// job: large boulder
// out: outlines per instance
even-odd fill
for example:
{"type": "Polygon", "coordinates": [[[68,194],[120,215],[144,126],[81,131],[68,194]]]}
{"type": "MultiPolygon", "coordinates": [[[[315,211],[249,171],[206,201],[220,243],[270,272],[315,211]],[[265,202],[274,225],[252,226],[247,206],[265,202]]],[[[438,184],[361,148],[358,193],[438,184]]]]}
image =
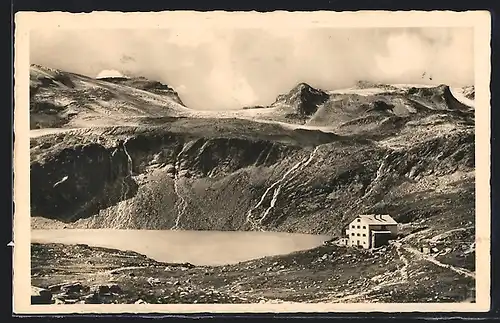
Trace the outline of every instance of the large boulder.
{"type": "Polygon", "coordinates": [[[51,304],[52,302],[52,293],[50,290],[34,286],[31,286],[31,304],[35,305],[36,304],[51,304]]]}

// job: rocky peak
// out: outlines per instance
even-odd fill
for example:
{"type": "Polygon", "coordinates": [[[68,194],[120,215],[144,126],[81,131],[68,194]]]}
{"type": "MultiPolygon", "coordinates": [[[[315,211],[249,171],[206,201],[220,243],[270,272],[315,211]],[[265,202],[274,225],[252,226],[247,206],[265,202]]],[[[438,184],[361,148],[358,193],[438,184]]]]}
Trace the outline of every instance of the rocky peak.
{"type": "Polygon", "coordinates": [[[51,68],[35,64],[30,64],[30,90],[35,92],[40,87],[57,87],[62,85],[70,88],[74,88],[75,86],[70,77],[69,74],[56,69],[51,68]]]}
{"type": "Polygon", "coordinates": [[[293,112],[299,116],[303,117],[313,115],[317,110],[319,105],[325,102],[329,97],[327,93],[321,90],[316,89],[305,83],[299,83],[288,93],[277,97],[276,103],[280,102],[293,108],[293,112]]]}

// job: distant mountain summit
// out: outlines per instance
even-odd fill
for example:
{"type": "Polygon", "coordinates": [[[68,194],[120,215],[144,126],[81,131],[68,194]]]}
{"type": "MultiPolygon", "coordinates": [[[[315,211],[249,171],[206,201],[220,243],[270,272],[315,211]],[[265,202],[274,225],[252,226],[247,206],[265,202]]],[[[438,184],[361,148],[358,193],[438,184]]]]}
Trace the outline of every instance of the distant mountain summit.
{"type": "Polygon", "coordinates": [[[327,93],[319,89],[314,88],[305,83],[298,83],[289,93],[285,94],[279,95],[276,100],[270,107],[280,107],[287,112],[287,117],[301,119],[306,118],[314,114],[318,109],[321,104],[328,100],[329,96],[327,93]]]}
{"type": "Polygon", "coordinates": [[[348,133],[356,133],[368,136],[384,136],[398,131],[408,123],[418,123],[441,122],[445,119],[458,123],[473,124],[474,116],[474,87],[453,87],[443,84],[439,85],[423,84],[381,84],[364,81],[360,81],[348,88],[329,90],[317,89],[305,83],[300,83],[287,93],[279,95],[271,105],[263,107],[246,108],[263,119],[276,122],[281,122],[309,127],[318,127],[330,129],[339,134],[348,133]]]}

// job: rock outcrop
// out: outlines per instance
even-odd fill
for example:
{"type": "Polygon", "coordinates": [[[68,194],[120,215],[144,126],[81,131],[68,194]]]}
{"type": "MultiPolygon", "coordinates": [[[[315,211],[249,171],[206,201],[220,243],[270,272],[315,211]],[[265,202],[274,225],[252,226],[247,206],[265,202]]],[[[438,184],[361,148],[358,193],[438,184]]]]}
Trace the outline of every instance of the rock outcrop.
{"type": "Polygon", "coordinates": [[[305,120],[316,112],[321,104],[328,100],[329,95],[321,90],[316,89],[305,83],[300,83],[292,89],[289,93],[278,96],[277,100],[271,105],[271,107],[275,106],[280,108],[285,113],[285,117],[295,120],[305,120]]]}
{"type": "Polygon", "coordinates": [[[52,304],[52,294],[50,290],[42,288],[35,286],[31,286],[31,304],[35,305],[40,304],[52,304]]]}

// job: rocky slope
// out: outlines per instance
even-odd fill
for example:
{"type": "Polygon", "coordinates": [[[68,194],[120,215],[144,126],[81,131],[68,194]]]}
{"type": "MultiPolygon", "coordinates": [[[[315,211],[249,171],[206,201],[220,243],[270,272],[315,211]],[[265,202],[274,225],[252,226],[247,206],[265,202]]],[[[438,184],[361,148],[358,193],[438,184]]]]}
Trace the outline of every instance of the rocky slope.
{"type": "Polygon", "coordinates": [[[475,90],[474,86],[468,86],[463,88],[463,92],[466,98],[471,99],[469,100],[474,100],[475,98],[475,90]]]}
{"type": "Polygon", "coordinates": [[[189,111],[182,103],[177,93],[166,85],[139,77],[130,79],[120,78],[97,79],[36,65],[30,65],[30,128],[77,127],[100,124],[126,124],[128,119],[135,116],[159,116],[180,115],[189,111]]]}
{"type": "MultiPolygon", "coordinates": [[[[338,133],[349,133],[367,130],[373,131],[379,129],[384,130],[390,123],[395,129],[409,121],[414,121],[443,112],[460,120],[470,120],[474,113],[473,108],[458,100],[453,94],[449,86],[443,85],[436,86],[399,84],[391,85],[372,84],[365,82],[360,82],[352,88],[329,91],[314,88],[302,82],[288,93],[280,95],[274,103],[263,109],[268,111],[264,118],[270,120],[316,126],[327,127],[338,133]]],[[[462,89],[453,89],[464,94],[468,100],[474,92],[473,86],[462,89]]]]}

